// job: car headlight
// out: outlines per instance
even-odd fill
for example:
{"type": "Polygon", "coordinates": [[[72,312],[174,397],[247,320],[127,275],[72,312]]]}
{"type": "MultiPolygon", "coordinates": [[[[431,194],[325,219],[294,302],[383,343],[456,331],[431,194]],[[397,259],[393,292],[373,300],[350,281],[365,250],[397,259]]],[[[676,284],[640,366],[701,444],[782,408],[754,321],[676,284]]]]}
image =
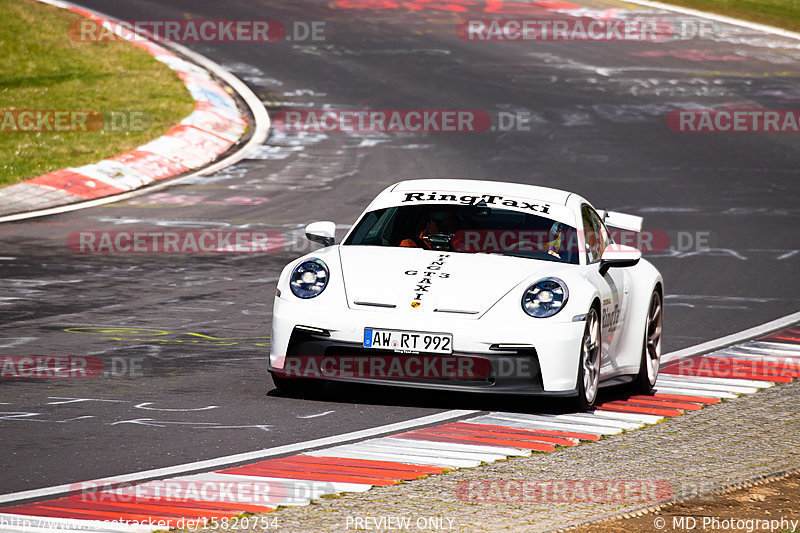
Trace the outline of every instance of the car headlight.
{"type": "Polygon", "coordinates": [[[566,284],[558,278],[546,278],[536,282],[525,291],[522,298],[522,305],[523,309],[528,315],[538,318],[544,318],[552,316],[558,313],[565,305],[568,299],[569,293],[566,284]]]}
{"type": "Polygon", "coordinates": [[[320,294],[326,288],[329,278],[329,271],[323,260],[312,258],[301,263],[294,269],[290,278],[290,287],[295,296],[304,299],[312,298],[320,294]]]}

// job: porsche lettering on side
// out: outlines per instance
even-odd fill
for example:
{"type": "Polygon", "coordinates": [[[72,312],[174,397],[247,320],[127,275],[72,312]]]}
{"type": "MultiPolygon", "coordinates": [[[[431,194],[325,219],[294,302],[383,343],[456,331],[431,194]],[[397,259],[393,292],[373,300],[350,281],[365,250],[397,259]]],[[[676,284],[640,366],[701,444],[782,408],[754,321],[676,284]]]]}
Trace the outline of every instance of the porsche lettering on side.
{"type": "Polygon", "coordinates": [[[316,390],[329,380],[480,392],[564,397],[576,410],[586,410],[595,403],[600,386],[623,383],[638,391],[649,391],[657,379],[662,343],[663,279],[637,249],[613,243],[606,226],[641,231],[642,218],[596,209],[580,195],[549,188],[510,183],[445,179],[403,181],[387,188],[374,199],[340,243],[336,243],[334,222],[315,222],[306,227],[306,236],[323,247],[288,264],[279,278],[274,304],[269,369],[277,388],[292,395],[316,390]]]}

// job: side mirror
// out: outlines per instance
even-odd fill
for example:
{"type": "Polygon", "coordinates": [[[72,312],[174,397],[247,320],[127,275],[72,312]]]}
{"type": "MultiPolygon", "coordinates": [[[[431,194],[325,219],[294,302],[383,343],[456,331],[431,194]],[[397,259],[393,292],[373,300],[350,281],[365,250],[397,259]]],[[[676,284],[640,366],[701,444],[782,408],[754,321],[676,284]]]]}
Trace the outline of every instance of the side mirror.
{"type": "Polygon", "coordinates": [[[305,227],[305,232],[306,236],[310,241],[315,242],[327,247],[333,245],[335,242],[335,234],[336,226],[334,222],[329,221],[313,222],[305,227]]]}
{"type": "Polygon", "coordinates": [[[609,244],[603,253],[601,259],[599,271],[601,275],[605,275],[609,268],[617,268],[634,266],[638,263],[642,256],[641,251],[635,248],[629,246],[617,244],[609,244]]]}

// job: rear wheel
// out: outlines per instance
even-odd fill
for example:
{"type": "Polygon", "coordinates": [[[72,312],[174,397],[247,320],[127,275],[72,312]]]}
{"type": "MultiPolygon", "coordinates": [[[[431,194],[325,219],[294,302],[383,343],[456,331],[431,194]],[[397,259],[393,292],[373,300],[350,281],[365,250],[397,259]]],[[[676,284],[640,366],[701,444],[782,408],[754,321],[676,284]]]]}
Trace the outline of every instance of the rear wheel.
{"type": "Polygon", "coordinates": [[[587,315],[585,331],[581,343],[581,350],[577,381],[578,395],[574,402],[574,408],[578,411],[585,411],[592,407],[596,401],[599,385],[601,350],[600,321],[596,310],[593,306],[587,315]]]}
{"type": "Polygon", "coordinates": [[[632,389],[637,392],[644,393],[649,393],[655,384],[658,376],[660,363],[662,344],[663,304],[660,292],[656,289],[652,294],[648,311],[641,359],[639,372],[632,383],[632,389]]]}

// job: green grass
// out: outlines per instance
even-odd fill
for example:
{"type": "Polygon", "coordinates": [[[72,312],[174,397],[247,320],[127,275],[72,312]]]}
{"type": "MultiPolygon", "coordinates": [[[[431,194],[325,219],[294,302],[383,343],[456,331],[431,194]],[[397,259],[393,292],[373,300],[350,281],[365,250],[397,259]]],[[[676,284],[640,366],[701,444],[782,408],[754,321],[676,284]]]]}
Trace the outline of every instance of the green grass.
{"type": "Polygon", "coordinates": [[[192,111],[194,101],[176,74],[145,51],[126,42],[76,42],[68,35],[69,23],[83,16],[30,0],[0,0],[0,110],[95,110],[107,117],[113,112],[142,112],[146,118],[145,127],[135,131],[125,127],[113,132],[107,125],[95,132],[16,132],[0,131],[0,187],[65,167],[93,163],[135,147],[160,136],[192,111]]]}
{"type": "Polygon", "coordinates": [[[715,13],[750,21],[774,26],[795,31],[800,31],[800,0],[661,0],[663,2],[715,13]]]}

